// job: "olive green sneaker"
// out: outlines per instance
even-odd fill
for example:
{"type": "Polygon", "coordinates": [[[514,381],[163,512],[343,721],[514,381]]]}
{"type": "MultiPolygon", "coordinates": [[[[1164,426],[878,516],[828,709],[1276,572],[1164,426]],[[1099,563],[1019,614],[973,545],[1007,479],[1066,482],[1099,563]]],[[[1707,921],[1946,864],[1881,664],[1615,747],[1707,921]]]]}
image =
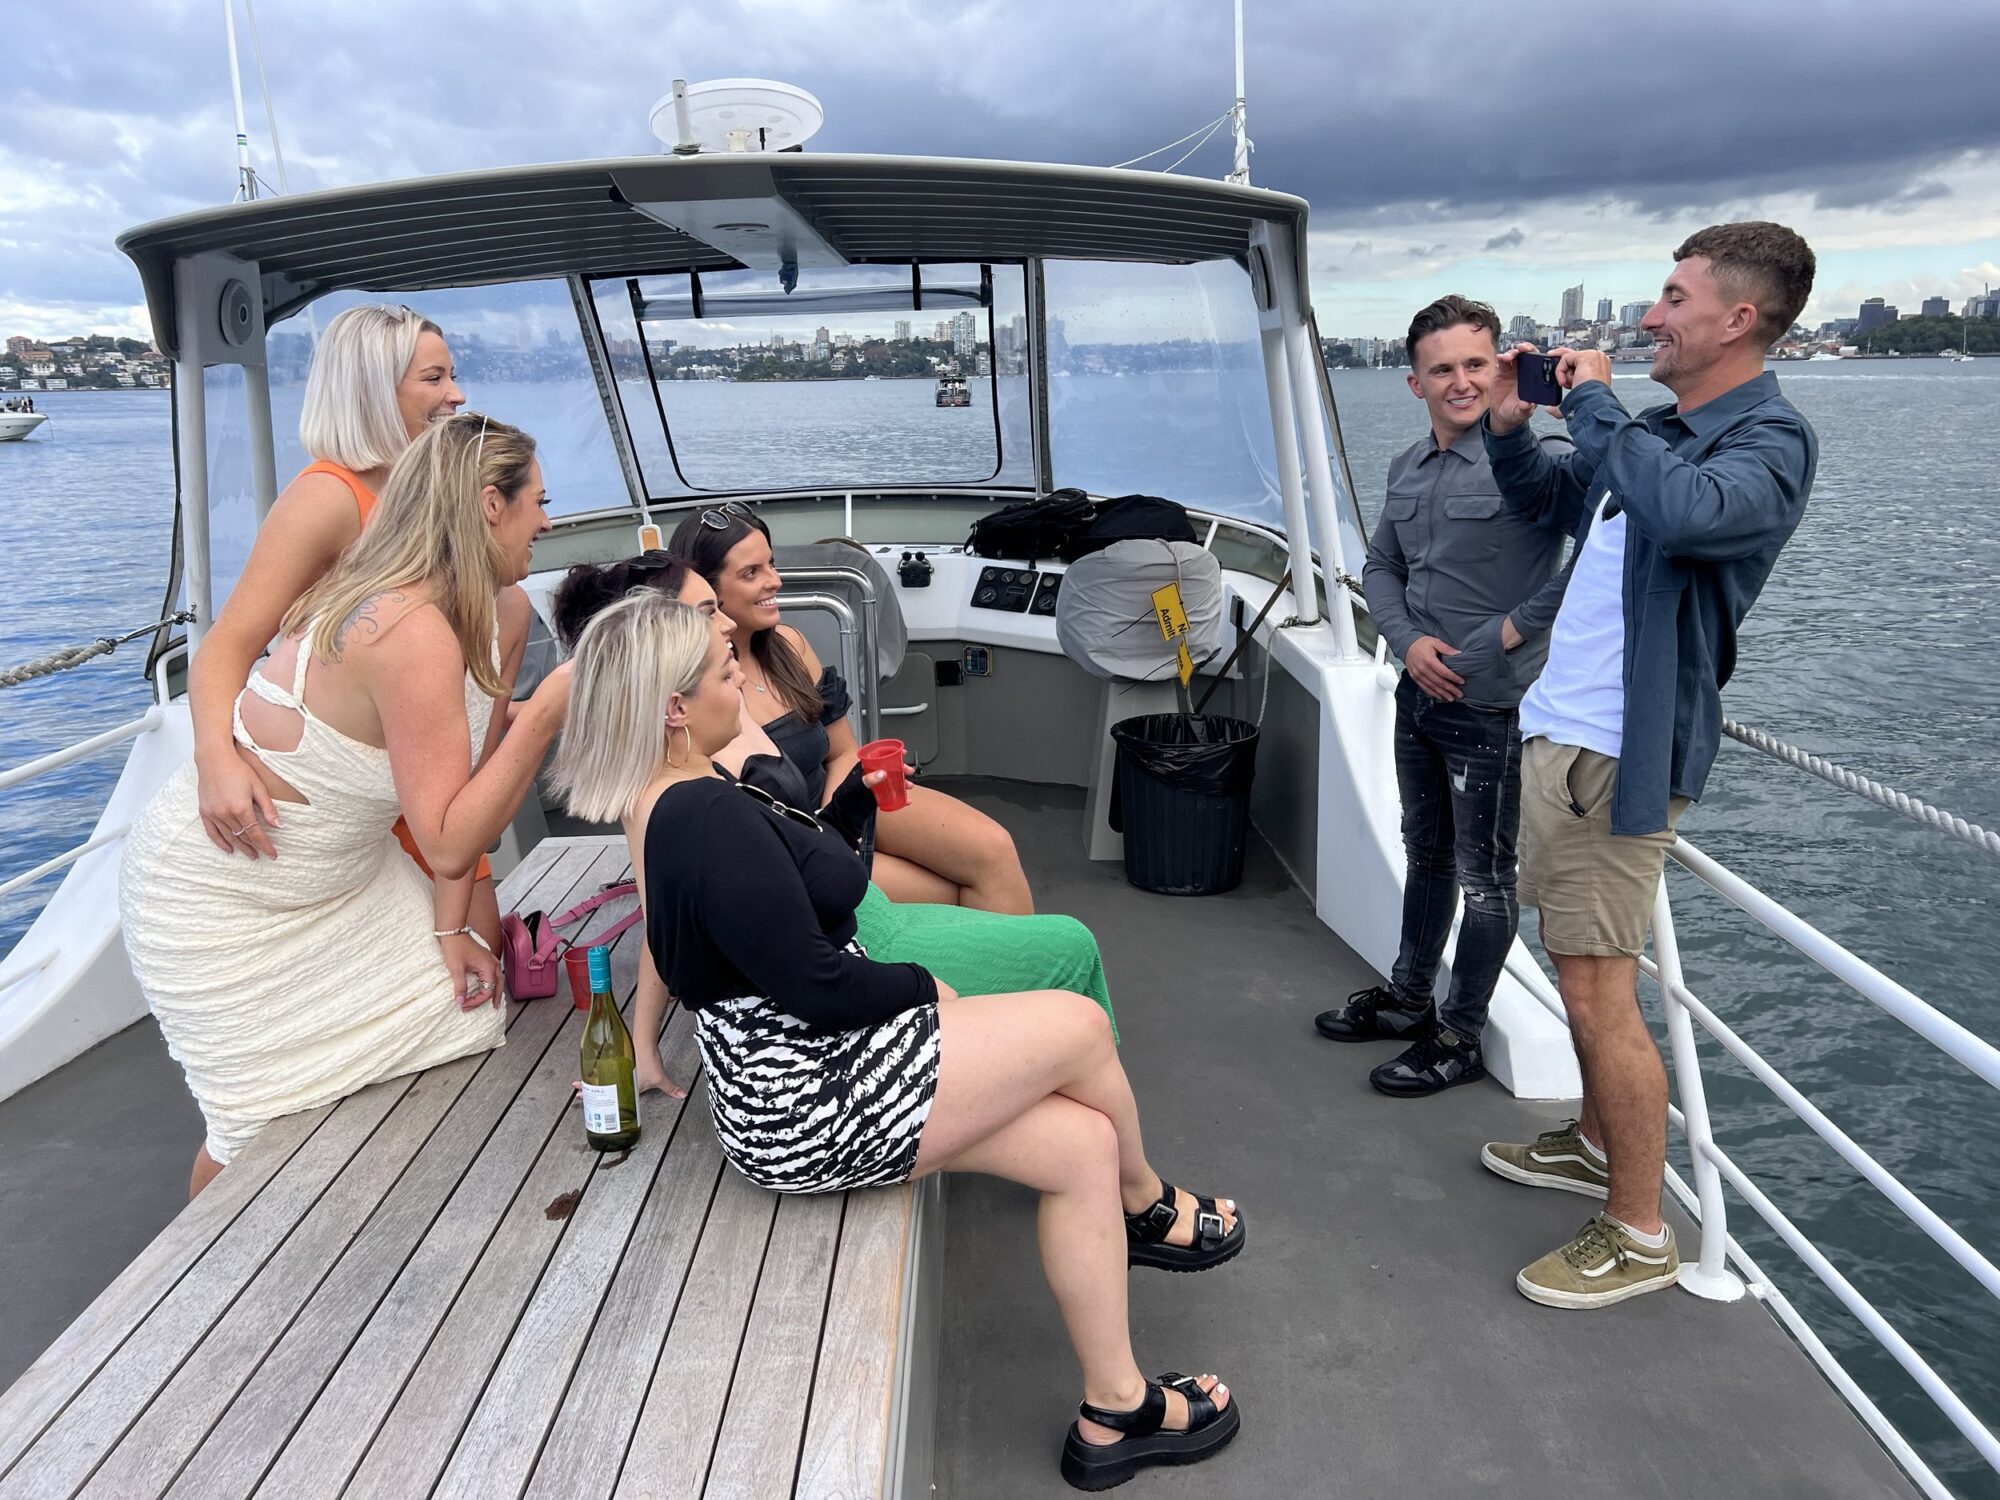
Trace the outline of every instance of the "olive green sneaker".
{"type": "Polygon", "coordinates": [[[1594,1216],[1571,1242],[1544,1256],[1519,1273],[1516,1287],[1532,1301],[1557,1308],[1584,1309],[1605,1306],[1676,1284],[1680,1263],[1671,1228],[1667,1228],[1665,1245],[1655,1248],[1636,1240],[1622,1225],[1601,1214],[1594,1216]]]}
{"type": "Polygon", "coordinates": [[[1481,1161],[1489,1170],[1512,1181],[1605,1199],[1608,1195],[1608,1167],[1585,1147],[1577,1121],[1572,1119],[1553,1131],[1544,1132],[1532,1144],[1488,1143],[1482,1147],[1481,1161]]]}

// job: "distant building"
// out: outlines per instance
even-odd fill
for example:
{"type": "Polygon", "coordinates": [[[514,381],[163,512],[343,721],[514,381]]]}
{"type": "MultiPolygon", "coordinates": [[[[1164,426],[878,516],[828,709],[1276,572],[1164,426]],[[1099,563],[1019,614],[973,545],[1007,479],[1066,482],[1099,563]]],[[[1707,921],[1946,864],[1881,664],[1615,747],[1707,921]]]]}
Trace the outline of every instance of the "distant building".
{"type": "Polygon", "coordinates": [[[912,325],[910,320],[898,320],[895,324],[895,339],[899,342],[908,342],[911,337],[911,331],[912,325]]]}
{"type": "Polygon", "coordinates": [[[1875,297],[1864,300],[1860,307],[1855,332],[1860,335],[1865,335],[1877,328],[1898,321],[1898,309],[1893,305],[1886,304],[1883,298],[1875,297]]]}
{"type": "Polygon", "coordinates": [[[23,355],[29,350],[37,347],[36,342],[31,336],[10,336],[6,342],[7,351],[10,355],[18,357],[23,355]]]}
{"type": "Polygon", "coordinates": [[[832,341],[832,335],[828,327],[820,326],[815,329],[813,342],[818,345],[829,345],[832,341]]]}
{"type": "Polygon", "coordinates": [[[1560,323],[1565,327],[1582,321],[1582,313],[1584,290],[1583,284],[1579,284],[1562,292],[1560,323]]]}
{"type": "Polygon", "coordinates": [[[952,320],[952,342],[957,353],[970,353],[978,346],[978,318],[969,310],[958,313],[952,320]]]}
{"type": "Polygon", "coordinates": [[[1624,304],[1619,311],[1619,322],[1624,326],[1630,328],[1638,328],[1652,305],[1643,301],[1624,304]]]}
{"type": "Polygon", "coordinates": [[[1980,295],[1967,300],[1962,309],[1962,317],[2000,317],[2000,294],[1995,294],[1989,286],[1980,295]]]}
{"type": "Polygon", "coordinates": [[[1537,326],[1534,319],[1527,315],[1516,315],[1510,322],[1507,329],[1507,337],[1510,342],[1535,341],[1537,334],[1537,326]]]}
{"type": "Polygon", "coordinates": [[[1925,298],[1921,306],[1921,316],[1925,318],[1942,318],[1950,315],[1948,300],[1941,296],[1925,298]]]}
{"type": "Polygon", "coordinates": [[[1611,298],[1600,298],[1597,304],[1596,322],[1601,323],[1607,323],[1613,320],[1613,304],[1611,298]]]}

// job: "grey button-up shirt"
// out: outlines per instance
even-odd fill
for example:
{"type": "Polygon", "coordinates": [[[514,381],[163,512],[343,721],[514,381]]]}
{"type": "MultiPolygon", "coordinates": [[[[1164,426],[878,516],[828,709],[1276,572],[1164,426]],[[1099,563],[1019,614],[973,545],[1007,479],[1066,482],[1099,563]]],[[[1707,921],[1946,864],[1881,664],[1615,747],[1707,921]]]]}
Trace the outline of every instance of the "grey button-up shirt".
{"type": "MultiPolygon", "coordinates": [[[[1482,707],[1513,709],[1541,670],[1568,573],[1556,572],[1565,535],[1550,517],[1533,517],[1505,508],[1477,426],[1441,450],[1432,433],[1402,452],[1390,465],[1385,506],[1367,552],[1362,584],[1372,618],[1398,658],[1422,636],[1434,636],[1459,652],[1442,660],[1464,679],[1464,701],[1482,707]],[[1509,653],[1501,645],[1501,624],[1510,614],[1525,642],[1509,653]]],[[[1543,441],[1566,453],[1567,441],[1553,436],[1543,441]]]]}

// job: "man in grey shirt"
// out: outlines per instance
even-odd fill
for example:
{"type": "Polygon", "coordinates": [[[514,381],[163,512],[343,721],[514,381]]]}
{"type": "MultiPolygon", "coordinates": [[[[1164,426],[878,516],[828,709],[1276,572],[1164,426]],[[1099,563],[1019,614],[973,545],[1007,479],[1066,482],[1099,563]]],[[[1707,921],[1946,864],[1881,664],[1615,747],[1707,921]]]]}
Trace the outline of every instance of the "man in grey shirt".
{"type": "Polygon", "coordinates": [[[1424,1096],[1485,1076],[1480,1041],[1494,989],[1517,928],[1516,841],[1520,810],[1518,702],[1542,666],[1565,579],[1556,573],[1563,531],[1503,507],[1479,428],[1497,361],[1500,324],[1490,306],[1450,295],[1421,310],[1409,329],[1410,387],[1429,409],[1431,432],[1392,462],[1383,514],[1368,549],[1363,588],[1377,628],[1407,668],[1396,692],[1395,754],[1407,865],[1400,946],[1389,984],[1362,991],[1316,1019],[1320,1033],[1340,1041],[1406,1040],[1407,1050],[1370,1073],[1371,1084],[1392,1096],[1424,1096]],[[1466,903],[1448,994],[1440,1010],[1431,997],[1462,884],[1466,903]]]}

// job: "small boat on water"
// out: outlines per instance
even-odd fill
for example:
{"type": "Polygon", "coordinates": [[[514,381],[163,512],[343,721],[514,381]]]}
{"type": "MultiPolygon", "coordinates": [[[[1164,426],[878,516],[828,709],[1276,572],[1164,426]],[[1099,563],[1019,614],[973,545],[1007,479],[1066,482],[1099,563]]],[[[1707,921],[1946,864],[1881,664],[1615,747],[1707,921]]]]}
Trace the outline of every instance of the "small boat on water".
{"type": "Polygon", "coordinates": [[[965,377],[953,375],[940,377],[935,392],[935,406],[940,407],[971,407],[971,396],[965,377]]]}
{"type": "Polygon", "coordinates": [[[47,420],[47,414],[25,411],[0,411],[0,442],[22,441],[47,420]]]}

